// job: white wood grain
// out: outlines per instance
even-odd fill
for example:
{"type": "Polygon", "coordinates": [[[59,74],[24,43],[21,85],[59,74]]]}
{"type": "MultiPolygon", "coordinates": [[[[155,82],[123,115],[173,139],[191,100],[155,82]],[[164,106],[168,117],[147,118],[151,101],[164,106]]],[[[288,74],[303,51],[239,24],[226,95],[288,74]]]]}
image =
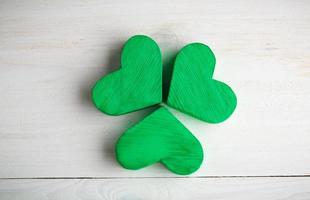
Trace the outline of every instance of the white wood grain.
{"type": "MultiPolygon", "coordinates": [[[[124,41],[133,34],[145,33],[155,38],[164,51],[165,63],[185,44],[194,41],[204,42],[214,50],[217,60],[215,78],[226,82],[234,88],[238,97],[238,106],[233,116],[222,124],[212,125],[204,123],[174,111],[178,118],[199,138],[205,149],[205,161],[200,170],[193,176],[258,175],[305,175],[310,173],[310,42],[310,1],[267,0],[255,1],[240,0],[232,1],[216,0],[185,1],[187,0],[173,1],[161,0],[153,1],[87,0],[50,1],[36,0],[23,1],[1,0],[0,6],[0,177],[75,177],[87,176],[91,177],[158,176],[175,176],[158,165],[139,171],[129,171],[121,168],[115,161],[113,152],[114,144],[124,130],[142,118],[151,109],[118,117],[105,116],[95,109],[90,100],[90,89],[96,80],[119,66],[119,51],[124,41]]],[[[63,188],[67,185],[79,184],[79,181],[64,181],[63,188]]],[[[46,184],[39,181],[33,184],[46,184]]],[[[57,181],[46,181],[52,184],[57,181]]]]}
{"type": "Polygon", "coordinates": [[[265,179],[259,178],[241,179],[237,178],[229,179],[224,178],[218,179],[202,179],[196,178],[192,179],[180,179],[176,178],[168,179],[157,178],[153,179],[121,179],[117,180],[113,179],[73,180],[0,180],[0,198],[7,200],[18,200],[23,199],[40,200],[44,199],[53,200],[84,200],[88,199],[97,200],[159,200],[186,200],[190,199],[201,200],[209,199],[216,200],[262,200],[306,200],[310,199],[310,178],[271,178],[265,179]]]}

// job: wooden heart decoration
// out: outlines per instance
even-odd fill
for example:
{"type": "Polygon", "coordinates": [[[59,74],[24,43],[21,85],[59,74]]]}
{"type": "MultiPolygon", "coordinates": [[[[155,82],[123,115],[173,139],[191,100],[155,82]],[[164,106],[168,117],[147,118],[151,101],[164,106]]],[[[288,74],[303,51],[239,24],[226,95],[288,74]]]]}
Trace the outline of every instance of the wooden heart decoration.
{"type": "Polygon", "coordinates": [[[143,35],[137,35],[130,38],[124,45],[121,56],[121,68],[118,70],[105,76],[97,81],[92,91],[92,98],[96,107],[103,112],[112,115],[120,115],[137,110],[160,103],[162,99],[162,64],[161,53],[159,48],[155,41],[148,37],[143,35]]]}
{"type": "Polygon", "coordinates": [[[167,102],[168,105],[188,114],[201,120],[212,123],[218,123],[224,121],[232,114],[236,107],[237,103],[237,99],[232,89],[224,83],[216,80],[212,78],[216,62],[214,54],[208,46],[200,43],[192,43],[181,49],[176,58],[167,102]]]}
{"type": "Polygon", "coordinates": [[[190,131],[183,126],[166,108],[162,107],[155,111],[133,127],[128,129],[119,139],[116,145],[116,156],[118,161],[124,168],[131,169],[138,169],[146,167],[159,161],[171,171],[177,174],[184,175],[191,174],[199,168],[203,160],[203,150],[198,140],[192,135],[190,131]]]}

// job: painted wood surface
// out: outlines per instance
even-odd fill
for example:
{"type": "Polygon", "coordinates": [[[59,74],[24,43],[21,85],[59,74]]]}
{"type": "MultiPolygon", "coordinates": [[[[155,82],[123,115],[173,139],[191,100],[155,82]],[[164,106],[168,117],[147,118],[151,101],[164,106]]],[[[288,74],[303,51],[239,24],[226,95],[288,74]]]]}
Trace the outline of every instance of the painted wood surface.
{"type": "Polygon", "coordinates": [[[214,78],[225,82],[232,86],[238,97],[238,106],[233,116],[223,123],[217,125],[207,124],[173,110],[172,111],[185,126],[200,140],[205,151],[205,157],[201,169],[191,176],[233,176],[310,175],[310,70],[310,19],[309,14],[310,4],[309,0],[291,1],[284,0],[264,1],[204,1],[168,1],[164,0],[152,1],[133,1],[129,4],[120,0],[107,1],[92,0],[46,1],[32,0],[28,1],[2,0],[0,4],[0,178],[45,177],[151,177],[175,176],[159,165],[138,171],[125,170],[116,163],[114,155],[114,144],[122,132],[145,116],[152,108],[123,116],[115,117],[104,115],[95,109],[90,100],[90,89],[97,79],[119,66],[121,45],[132,35],[141,33],[149,35],[157,41],[163,50],[165,65],[169,64],[177,51],[187,43],[198,41],[206,44],[211,47],[217,57],[217,65],[214,78]]]}
{"type": "Polygon", "coordinates": [[[81,180],[20,180],[0,181],[0,198],[7,200],[18,200],[23,199],[40,200],[44,199],[53,200],[86,200],[90,199],[95,200],[105,200],[109,199],[118,200],[187,200],[189,199],[202,200],[208,199],[217,200],[262,200],[308,200],[310,195],[310,178],[239,178],[219,178],[211,179],[189,178],[172,179],[162,178],[155,178],[153,179],[104,179],[81,180]]]}
{"type": "Polygon", "coordinates": [[[210,123],[221,123],[231,116],[237,105],[237,98],[232,89],[225,83],[212,78],[214,72],[216,61],[215,55],[207,45],[200,43],[189,43],[179,51],[174,61],[173,70],[167,103],[170,106],[180,111],[203,121],[210,123]]]}
{"type": "Polygon", "coordinates": [[[129,38],[124,44],[122,48],[120,67],[116,70],[100,78],[92,88],[92,100],[95,106],[101,111],[106,114],[116,116],[129,113],[159,104],[162,100],[162,58],[160,49],[154,40],[144,35],[136,35],[129,38]]]}
{"type": "Polygon", "coordinates": [[[119,163],[126,169],[138,170],[152,165],[155,163],[160,163],[173,173],[181,175],[188,175],[193,173],[200,168],[203,161],[203,149],[200,143],[186,127],[170,113],[166,107],[160,107],[159,108],[132,127],[125,131],[125,133],[119,138],[115,148],[116,156],[119,163]]]}

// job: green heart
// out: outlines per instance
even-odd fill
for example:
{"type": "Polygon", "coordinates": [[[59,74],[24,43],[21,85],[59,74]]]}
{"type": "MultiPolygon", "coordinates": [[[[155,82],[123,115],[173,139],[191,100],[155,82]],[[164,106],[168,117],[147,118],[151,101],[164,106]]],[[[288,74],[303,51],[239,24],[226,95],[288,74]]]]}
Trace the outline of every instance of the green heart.
{"type": "Polygon", "coordinates": [[[124,168],[131,169],[139,169],[148,166],[157,162],[160,162],[173,172],[181,175],[185,175],[195,172],[200,166],[203,159],[203,150],[198,140],[165,108],[161,107],[134,126],[126,131],[120,138],[116,146],[116,156],[118,161],[124,168]]]}
{"type": "Polygon", "coordinates": [[[100,79],[93,88],[92,93],[92,98],[96,107],[103,112],[112,115],[120,115],[160,103],[162,99],[162,66],[161,53],[159,48],[155,41],[146,36],[141,35],[137,35],[130,38],[125,44],[122,51],[121,60],[121,68],[118,70],[100,79]]]}
{"type": "Polygon", "coordinates": [[[229,117],[233,112],[237,104],[237,99],[232,89],[224,83],[216,80],[212,78],[215,66],[215,56],[209,47],[200,43],[192,43],[181,49],[177,56],[175,61],[167,104],[181,111],[207,122],[214,123],[218,123],[223,121],[229,117]]]}

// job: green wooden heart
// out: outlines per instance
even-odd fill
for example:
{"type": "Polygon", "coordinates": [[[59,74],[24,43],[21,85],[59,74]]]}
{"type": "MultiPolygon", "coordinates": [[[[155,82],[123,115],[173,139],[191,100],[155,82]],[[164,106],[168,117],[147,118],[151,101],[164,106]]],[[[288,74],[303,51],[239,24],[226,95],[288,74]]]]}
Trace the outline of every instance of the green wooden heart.
{"type": "Polygon", "coordinates": [[[105,76],[98,81],[93,88],[92,93],[92,98],[96,107],[103,112],[112,115],[119,115],[137,110],[160,103],[162,99],[162,64],[161,53],[159,48],[155,41],[146,36],[141,35],[137,35],[130,38],[125,44],[122,51],[121,60],[121,68],[114,72],[105,76]]]}
{"type": "Polygon", "coordinates": [[[203,150],[198,140],[165,108],[161,107],[148,116],[143,120],[128,130],[121,136],[116,145],[116,156],[118,161],[124,168],[131,169],[139,169],[153,164],[157,162],[160,162],[173,172],[181,175],[185,175],[195,172],[200,166],[203,159],[203,150]]]}
{"type": "Polygon", "coordinates": [[[170,106],[204,121],[212,123],[218,123],[223,121],[231,115],[236,107],[237,103],[237,98],[233,91],[229,86],[222,82],[212,79],[216,61],[213,53],[209,47],[200,43],[192,43],[181,49],[176,58],[167,102],[170,106]]]}

